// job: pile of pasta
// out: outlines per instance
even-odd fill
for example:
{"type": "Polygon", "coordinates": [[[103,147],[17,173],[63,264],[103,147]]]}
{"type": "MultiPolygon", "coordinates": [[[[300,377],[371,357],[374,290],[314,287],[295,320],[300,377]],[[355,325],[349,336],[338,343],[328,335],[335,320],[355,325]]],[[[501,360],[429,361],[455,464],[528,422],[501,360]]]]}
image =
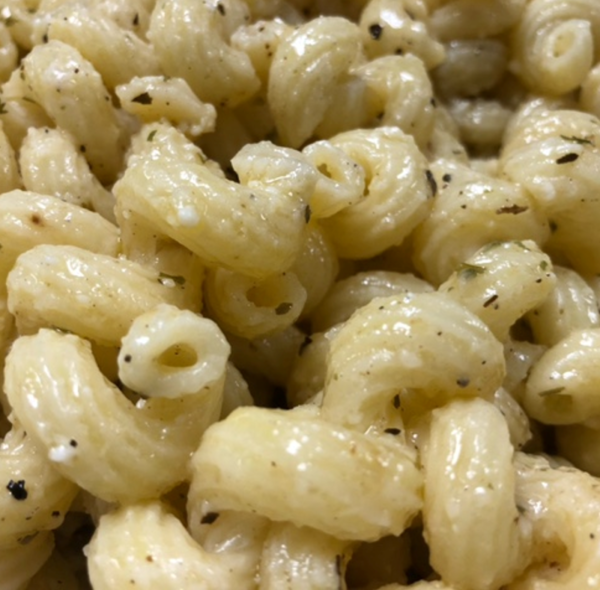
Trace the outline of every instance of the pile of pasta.
{"type": "Polygon", "coordinates": [[[597,588],[600,583],[600,130],[600,4],[595,0],[1,0],[0,10],[0,437],[0,589],[318,590],[536,590],[597,588]]]}

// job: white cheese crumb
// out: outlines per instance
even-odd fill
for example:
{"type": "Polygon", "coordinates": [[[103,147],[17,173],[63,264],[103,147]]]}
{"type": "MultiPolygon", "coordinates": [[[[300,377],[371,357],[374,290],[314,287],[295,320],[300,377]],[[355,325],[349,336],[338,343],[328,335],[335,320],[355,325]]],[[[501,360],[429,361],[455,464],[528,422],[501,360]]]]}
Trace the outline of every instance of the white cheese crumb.
{"type": "Polygon", "coordinates": [[[181,225],[188,227],[192,227],[198,224],[200,220],[199,216],[195,208],[191,206],[185,206],[177,209],[177,216],[179,221],[181,225]]]}
{"type": "Polygon", "coordinates": [[[68,462],[75,456],[76,452],[75,448],[68,444],[61,444],[50,448],[49,455],[49,459],[54,462],[60,463],[64,463],[68,462]]]}

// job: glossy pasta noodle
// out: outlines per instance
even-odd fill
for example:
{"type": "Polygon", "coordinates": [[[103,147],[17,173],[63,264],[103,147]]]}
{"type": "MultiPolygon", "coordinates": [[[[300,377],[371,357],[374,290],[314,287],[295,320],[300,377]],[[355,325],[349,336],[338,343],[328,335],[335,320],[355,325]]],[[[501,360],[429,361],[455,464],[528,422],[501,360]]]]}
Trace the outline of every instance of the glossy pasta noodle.
{"type": "Polygon", "coordinates": [[[187,590],[580,590],[600,585],[600,404],[599,400],[600,310],[600,185],[600,4],[589,0],[2,0],[0,9],[0,589],[187,590]]]}

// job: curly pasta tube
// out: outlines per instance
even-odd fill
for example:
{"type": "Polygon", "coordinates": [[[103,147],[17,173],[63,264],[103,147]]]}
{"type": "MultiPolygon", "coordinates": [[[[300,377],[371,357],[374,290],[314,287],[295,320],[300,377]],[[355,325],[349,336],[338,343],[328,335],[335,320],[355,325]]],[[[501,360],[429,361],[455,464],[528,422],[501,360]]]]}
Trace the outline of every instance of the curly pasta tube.
{"type": "Polygon", "coordinates": [[[323,416],[340,424],[365,430],[382,420],[386,421],[387,412],[393,407],[399,408],[402,403],[402,391],[412,390],[419,396],[439,401],[458,396],[492,396],[502,382],[505,370],[502,346],[483,322],[464,307],[443,293],[419,293],[376,298],[356,312],[343,326],[331,342],[323,402],[323,416]]]}
{"type": "Polygon", "coordinates": [[[524,575],[506,587],[510,590],[578,590],[594,588],[598,582],[598,557],[600,538],[600,502],[597,479],[576,469],[552,464],[545,458],[518,453],[515,459],[517,502],[524,518],[530,521],[532,529],[534,560],[524,575]]]}
{"type": "Polygon", "coordinates": [[[225,419],[207,430],[192,460],[193,477],[188,501],[192,507],[205,499],[217,510],[237,510],[253,512],[276,521],[290,521],[297,526],[310,526],[339,539],[358,540],[374,540],[389,534],[400,534],[421,507],[421,474],[415,465],[413,452],[389,435],[375,438],[334,425],[318,417],[315,409],[304,408],[286,412],[259,408],[245,407],[236,410],[225,419]]]}
{"type": "Polygon", "coordinates": [[[496,589],[515,578],[531,560],[531,547],[527,524],[520,521],[515,500],[515,477],[512,463],[513,451],[506,422],[500,412],[491,404],[480,399],[455,401],[433,412],[431,430],[423,459],[425,474],[425,497],[424,512],[425,536],[431,552],[431,563],[445,582],[470,590],[496,589]]]}
{"type": "MultiPolygon", "coordinates": [[[[158,365],[160,381],[169,395],[180,394],[175,399],[155,398],[134,405],[113,385],[107,381],[96,366],[89,343],[77,337],[43,329],[35,336],[21,338],[15,342],[7,359],[5,389],[14,412],[20,418],[30,434],[42,443],[58,471],[101,499],[124,502],[158,497],[186,478],[189,457],[198,444],[204,429],[219,416],[228,347],[222,335],[213,323],[188,312],[178,312],[169,307],[159,307],[156,311],[141,315],[134,324],[125,342],[121,361],[126,364],[158,365]],[[185,314],[186,327],[174,334],[160,330],[165,316],[185,314]],[[161,343],[146,347],[148,340],[157,340],[161,343]]],[[[131,384],[154,396],[166,393],[148,388],[134,380],[131,384]]]]}
{"type": "MultiPolygon", "coordinates": [[[[233,546],[213,553],[207,551],[193,540],[180,521],[159,502],[150,502],[126,506],[102,517],[96,532],[87,550],[89,574],[94,590],[115,590],[133,585],[141,590],[195,588],[206,590],[220,590],[227,588],[250,590],[255,588],[254,575],[260,555],[258,551],[239,549],[240,536],[233,540],[233,546]]],[[[257,545],[261,540],[260,535],[256,540],[257,545]]]]}

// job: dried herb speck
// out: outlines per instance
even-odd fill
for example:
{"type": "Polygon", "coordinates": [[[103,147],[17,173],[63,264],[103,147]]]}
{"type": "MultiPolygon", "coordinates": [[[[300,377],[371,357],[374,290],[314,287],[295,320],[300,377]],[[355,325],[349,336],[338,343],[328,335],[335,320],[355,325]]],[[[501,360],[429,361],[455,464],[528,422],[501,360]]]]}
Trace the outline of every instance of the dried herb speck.
{"type": "Polygon", "coordinates": [[[131,99],[133,103],[134,102],[137,103],[144,105],[148,105],[152,104],[153,100],[149,93],[148,92],[144,92],[131,99]]]}
{"type": "Polygon", "coordinates": [[[383,27],[380,24],[377,23],[373,24],[369,27],[369,33],[373,40],[379,40],[381,36],[383,31],[383,27]]]}
{"type": "Polygon", "coordinates": [[[562,156],[557,159],[556,160],[556,164],[563,164],[570,163],[576,161],[579,157],[579,155],[575,153],[569,153],[562,156]]]}
{"type": "Polygon", "coordinates": [[[21,480],[15,481],[11,479],[6,487],[11,494],[14,499],[19,501],[23,501],[27,499],[28,493],[25,487],[25,481],[21,480]]]}
{"type": "Polygon", "coordinates": [[[288,313],[292,308],[293,304],[289,302],[282,302],[274,310],[276,315],[284,315],[288,313]]]}

